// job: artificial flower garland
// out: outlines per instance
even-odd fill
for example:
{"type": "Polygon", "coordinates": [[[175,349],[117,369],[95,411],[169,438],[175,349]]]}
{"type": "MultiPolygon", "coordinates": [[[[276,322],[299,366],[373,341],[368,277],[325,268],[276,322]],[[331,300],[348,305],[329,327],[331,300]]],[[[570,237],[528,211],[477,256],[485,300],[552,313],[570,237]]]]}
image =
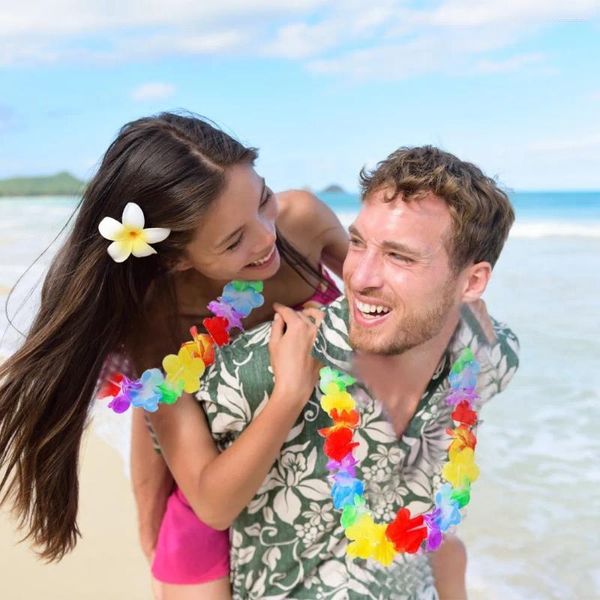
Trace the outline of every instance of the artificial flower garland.
{"type": "Polygon", "coordinates": [[[456,425],[447,431],[452,439],[448,451],[448,460],[443,467],[442,474],[446,481],[435,494],[434,507],[426,514],[413,517],[407,508],[400,508],[391,524],[376,523],[364,497],[364,483],[356,477],[357,460],[353,455],[353,449],[359,444],[353,440],[353,432],[359,425],[359,416],[354,399],[345,389],[356,382],[354,378],[329,367],[321,368],[319,386],[322,392],[321,407],[333,420],[332,426],[318,430],[325,439],[324,452],[329,459],[327,465],[330,475],[334,508],[342,510],[341,523],[349,540],[347,556],[374,560],[387,567],[392,563],[397,553],[415,553],[421,549],[434,552],[442,542],[444,533],[451,527],[459,524],[462,518],[461,510],[470,500],[470,484],[478,478],[479,469],[474,462],[474,452],[477,440],[474,431],[478,421],[474,406],[479,397],[475,389],[479,366],[471,350],[466,348],[453,365],[449,375],[450,391],[446,399],[449,404],[455,407],[451,416],[456,425]]]}
{"type": "Polygon", "coordinates": [[[199,333],[196,325],[189,330],[193,339],[182,344],[178,353],[165,356],[162,362],[164,372],[157,368],[145,370],[139,379],[133,380],[120,373],[113,374],[100,390],[99,399],[111,398],[108,407],[118,414],[128,410],[130,406],[140,407],[150,412],[158,410],[159,404],[174,404],[183,393],[196,393],[200,387],[200,380],[207,366],[214,362],[214,347],[228,344],[230,340],[230,331],[233,327],[243,331],[242,319],[248,316],[251,311],[264,303],[262,281],[232,281],[225,286],[221,296],[208,304],[208,308],[214,316],[206,318],[201,322],[208,333],[199,333]]]}

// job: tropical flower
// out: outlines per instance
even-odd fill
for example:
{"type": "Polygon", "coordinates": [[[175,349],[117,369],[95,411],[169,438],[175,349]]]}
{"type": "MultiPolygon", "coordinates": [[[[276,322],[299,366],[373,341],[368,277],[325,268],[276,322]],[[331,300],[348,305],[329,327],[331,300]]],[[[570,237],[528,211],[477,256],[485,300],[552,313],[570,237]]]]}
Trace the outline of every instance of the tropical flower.
{"type": "Polygon", "coordinates": [[[334,508],[338,509],[342,509],[344,506],[353,504],[355,495],[362,496],[364,492],[364,486],[363,482],[344,473],[338,473],[333,477],[334,481],[331,492],[333,500],[334,508]]]}
{"type": "Polygon", "coordinates": [[[162,394],[159,387],[164,381],[164,376],[160,369],[149,369],[143,372],[139,380],[141,384],[141,389],[135,390],[132,395],[132,406],[143,408],[149,412],[156,412],[158,409],[158,405],[162,398],[162,394]]]}
{"type": "Polygon", "coordinates": [[[365,498],[362,496],[356,495],[353,500],[353,504],[348,504],[344,506],[341,518],[341,524],[345,529],[354,524],[357,519],[367,511],[365,498]]]}
{"type": "Polygon", "coordinates": [[[240,314],[244,317],[248,316],[253,309],[259,307],[264,303],[264,299],[261,293],[263,290],[263,283],[259,281],[254,282],[250,281],[233,281],[225,286],[220,300],[230,305],[234,308],[236,312],[240,314]]]}
{"type": "Polygon", "coordinates": [[[471,409],[468,401],[462,400],[456,407],[451,416],[453,420],[466,425],[475,425],[477,422],[477,413],[471,409]]]}
{"type": "Polygon", "coordinates": [[[161,393],[161,402],[165,404],[174,404],[178,400],[182,393],[184,384],[182,380],[174,383],[166,380],[157,387],[161,393]]]}
{"type": "Polygon", "coordinates": [[[244,330],[242,323],[242,319],[243,315],[236,310],[232,305],[220,299],[220,300],[210,302],[207,307],[215,316],[225,318],[228,324],[227,327],[228,332],[232,328],[236,328],[242,331],[244,330]]]}
{"type": "Polygon", "coordinates": [[[124,262],[132,253],[135,257],[144,257],[156,254],[156,250],[148,244],[163,242],[170,234],[170,228],[152,228],[144,229],[145,219],[141,208],[135,203],[126,203],[122,216],[122,223],[111,217],[104,217],[97,228],[104,238],[112,241],[107,250],[112,259],[118,263],[124,262]]]}
{"type": "Polygon", "coordinates": [[[321,436],[326,437],[334,431],[344,428],[355,429],[358,425],[360,418],[358,411],[354,410],[348,411],[344,410],[340,412],[334,408],[331,413],[331,417],[334,422],[334,426],[319,429],[318,431],[321,436]]]}
{"type": "Polygon", "coordinates": [[[190,328],[190,333],[194,341],[185,342],[184,346],[196,356],[202,359],[206,366],[211,365],[214,361],[215,354],[214,351],[214,343],[210,335],[205,333],[199,333],[197,327],[194,326],[190,328]]]}
{"type": "Polygon", "coordinates": [[[355,401],[349,393],[340,389],[335,382],[330,382],[326,388],[326,392],[321,399],[321,406],[328,415],[331,415],[333,410],[341,411],[351,411],[355,409],[355,401]]]}
{"type": "Polygon", "coordinates": [[[198,391],[200,387],[200,379],[203,374],[205,369],[205,365],[202,359],[195,356],[184,345],[179,351],[177,355],[171,354],[166,356],[163,360],[162,365],[166,375],[166,379],[172,384],[183,383],[183,391],[189,393],[193,393],[198,391]]]}
{"type": "Polygon", "coordinates": [[[434,508],[431,512],[424,515],[424,520],[427,526],[428,532],[426,550],[430,552],[437,550],[443,541],[443,536],[439,525],[441,518],[441,508],[434,508]]]}
{"type": "Polygon", "coordinates": [[[457,502],[460,508],[466,506],[470,501],[470,483],[466,483],[464,487],[457,489],[452,490],[451,498],[457,502]]]}
{"type": "MultiPolygon", "coordinates": [[[[132,402],[134,394],[141,389],[142,385],[139,381],[131,380],[125,376],[121,376],[114,389],[116,392],[117,386],[119,391],[111,400],[108,405],[115,413],[122,413],[128,410],[132,402]]],[[[115,383],[113,379],[113,384],[115,383]]]]}
{"type": "Polygon", "coordinates": [[[437,515],[436,524],[439,529],[444,532],[454,525],[458,525],[462,519],[458,504],[452,497],[452,488],[450,484],[446,483],[440,487],[435,496],[435,507],[439,509],[439,513],[433,512],[437,515]]]}
{"type": "Polygon", "coordinates": [[[376,560],[385,566],[389,566],[393,561],[395,554],[394,544],[386,537],[386,524],[375,524],[370,514],[367,513],[360,516],[355,523],[345,530],[346,535],[351,541],[347,549],[348,556],[367,559],[370,558],[376,560]]]}
{"type": "Polygon", "coordinates": [[[212,339],[217,346],[222,346],[228,344],[230,340],[230,337],[228,331],[228,320],[222,317],[216,316],[214,317],[208,317],[203,319],[202,323],[207,332],[209,333],[212,339]]]}
{"type": "Polygon", "coordinates": [[[463,425],[461,425],[454,429],[448,429],[447,432],[453,439],[453,440],[448,450],[448,453],[450,460],[465,448],[475,449],[477,441],[476,437],[469,428],[463,425]]]}
{"type": "Polygon", "coordinates": [[[468,483],[475,481],[479,475],[479,469],[474,460],[474,452],[472,448],[467,447],[449,457],[450,459],[444,466],[442,472],[443,477],[452,484],[455,488],[459,488],[468,483]]]}
{"type": "Polygon", "coordinates": [[[323,393],[327,393],[327,389],[330,383],[335,383],[341,391],[347,387],[355,383],[355,379],[349,375],[336,370],[330,367],[324,367],[319,371],[320,379],[320,388],[323,393]]]}
{"type": "Polygon", "coordinates": [[[351,452],[353,448],[358,446],[358,442],[353,442],[352,430],[344,428],[332,432],[326,439],[324,446],[324,452],[328,458],[336,461],[340,461],[351,452]]]}
{"type": "Polygon", "coordinates": [[[422,515],[412,518],[410,512],[407,508],[401,508],[398,512],[395,519],[387,526],[386,533],[387,537],[392,541],[397,552],[416,553],[420,547],[422,542],[427,538],[427,529],[424,525],[424,519],[422,515]]]}
{"type": "Polygon", "coordinates": [[[355,477],[356,471],[356,466],[358,462],[356,458],[350,453],[343,457],[340,461],[336,460],[332,460],[328,461],[326,466],[329,471],[336,473],[344,473],[351,477],[355,477]]]}

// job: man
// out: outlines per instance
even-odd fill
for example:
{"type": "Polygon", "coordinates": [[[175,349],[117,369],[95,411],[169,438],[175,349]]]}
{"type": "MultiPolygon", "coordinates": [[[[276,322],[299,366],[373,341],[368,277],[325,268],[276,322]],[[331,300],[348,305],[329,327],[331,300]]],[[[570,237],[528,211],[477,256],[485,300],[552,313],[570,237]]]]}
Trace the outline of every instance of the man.
{"type": "MultiPolygon", "coordinates": [[[[446,402],[449,368],[464,348],[471,348],[481,366],[477,389],[483,402],[504,388],[517,368],[518,343],[513,333],[488,317],[481,298],[515,217],[506,195],[476,167],[432,147],[400,149],[381,162],[372,173],[361,173],[363,205],[350,230],[350,250],[344,265],[345,297],[328,306],[312,353],[322,364],[355,374],[359,381],[349,389],[357,403],[361,421],[354,438],[361,444],[354,452],[370,509],[378,522],[391,522],[399,507],[406,506],[413,515],[427,512],[442,481],[441,470],[447,456],[452,407],[446,402]]],[[[331,423],[319,404],[320,393],[315,390],[258,493],[232,526],[231,579],[235,598],[437,598],[428,554],[400,555],[389,568],[344,555],[348,543],[332,503],[322,439],[317,431],[331,423]]],[[[247,426],[274,385],[268,370],[268,323],[224,348],[217,364],[208,374],[198,397],[204,404],[213,434],[223,448],[247,426]]]]}

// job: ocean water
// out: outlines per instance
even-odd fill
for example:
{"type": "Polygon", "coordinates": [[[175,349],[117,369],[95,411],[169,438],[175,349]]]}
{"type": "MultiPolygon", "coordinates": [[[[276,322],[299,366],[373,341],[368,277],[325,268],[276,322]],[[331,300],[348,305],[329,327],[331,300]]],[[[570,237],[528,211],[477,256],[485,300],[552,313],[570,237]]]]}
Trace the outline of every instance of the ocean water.
{"type": "MultiPolygon", "coordinates": [[[[517,220],[485,296],[491,314],[511,325],[521,341],[521,367],[508,389],[483,408],[477,455],[482,474],[474,487],[467,518],[457,531],[467,544],[469,556],[468,581],[470,597],[475,600],[584,600],[600,598],[600,332],[600,193],[538,193],[513,194],[517,220]]],[[[35,308],[35,295],[26,298],[43,276],[56,244],[32,266],[35,259],[52,241],[74,209],[76,201],[70,198],[0,199],[0,299],[4,304],[9,290],[30,266],[8,306],[18,328],[25,329],[35,308]]],[[[113,421],[105,415],[96,419],[99,433],[127,455],[127,422],[120,417],[113,421]]],[[[360,205],[356,195],[323,196],[346,226],[354,219],[360,205]]],[[[10,353],[20,338],[10,329],[0,344],[0,355],[10,353]]],[[[6,316],[0,314],[0,331],[6,331],[6,316]]]]}

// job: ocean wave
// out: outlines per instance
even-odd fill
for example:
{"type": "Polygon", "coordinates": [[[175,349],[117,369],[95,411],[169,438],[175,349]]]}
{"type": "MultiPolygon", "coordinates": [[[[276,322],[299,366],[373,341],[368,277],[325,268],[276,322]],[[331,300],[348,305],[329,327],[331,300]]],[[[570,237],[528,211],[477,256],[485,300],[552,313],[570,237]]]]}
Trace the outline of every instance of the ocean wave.
{"type": "MultiPolygon", "coordinates": [[[[520,238],[535,239],[553,237],[600,238],[600,221],[596,220],[587,222],[577,221],[526,220],[524,221],[517,221],[511,229],[510,236],[514,238],[520,238]]],[[[356,218],[358,211],[336,211],[337,216],[345,227],[348,227],[356,218]]]]}
{"type": "Polygon", "coordinates": [[[516,222],[511,231],[511,237],[520,238],[528,238],[530,239],[552,237],[569,237],[600,238],[600,222],[583,223],[579,222],[533,221],[531,222],[516,222]]]}

